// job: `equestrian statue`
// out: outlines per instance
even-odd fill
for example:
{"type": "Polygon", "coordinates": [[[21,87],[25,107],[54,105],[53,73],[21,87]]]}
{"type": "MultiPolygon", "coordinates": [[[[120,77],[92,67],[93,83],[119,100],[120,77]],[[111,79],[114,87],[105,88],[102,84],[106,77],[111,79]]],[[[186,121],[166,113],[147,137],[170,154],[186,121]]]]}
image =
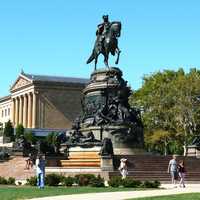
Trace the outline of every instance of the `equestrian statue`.
{"type": "Polygon", "coordinates": [[[109,18],[108,15],[103,15],[103,23],[99,24],[97,27],[96,35],[96,39],[94,47],[91,55],[87,61],[87,64],[93,62],[91,61],[95,60],[95,70],[96,70],[98,58],[98,57],[101,53],[104,57],[104,62],[107,68],[108,67],[109,68],[108,60],[109,56],[109,52],[110,53],[114,56],[116,54],[117,54],[117,58],[115,64],[118,64],[119,60],[120,52],[121,52],[119,48],[118,47],[118,39],[116,38],[120,37],[121,33],[121,22],[116,21],[112,22],[109,22],[109,18]]]}

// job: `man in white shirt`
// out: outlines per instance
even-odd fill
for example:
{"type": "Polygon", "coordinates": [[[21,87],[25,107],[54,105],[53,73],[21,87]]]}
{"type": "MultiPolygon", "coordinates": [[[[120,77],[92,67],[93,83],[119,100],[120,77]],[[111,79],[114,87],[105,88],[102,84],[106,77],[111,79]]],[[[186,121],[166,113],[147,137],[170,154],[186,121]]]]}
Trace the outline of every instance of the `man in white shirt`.
{"type": "Polygon", "coordinates": [[[44,156],[40,156],[42,155],[38,156],[37,155],[36,164],[36,168],[37,182],[37,186],[41,189],[45,188],[44,187],[45,170],[45,160],[44,156]]]}

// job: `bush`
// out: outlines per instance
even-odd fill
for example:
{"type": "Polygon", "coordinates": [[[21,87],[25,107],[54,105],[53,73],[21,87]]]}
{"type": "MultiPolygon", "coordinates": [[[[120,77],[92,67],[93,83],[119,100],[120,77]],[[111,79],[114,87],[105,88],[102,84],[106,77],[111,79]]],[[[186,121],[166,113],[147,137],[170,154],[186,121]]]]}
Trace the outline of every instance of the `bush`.
{"type": "Polygon", "coordinates": [[[36,142],[36,138],[31,131],[26,132],[24,134],[24,138],[27,140],[25,141],[32,143],[30,144],[35,144],[36,142]]]}
{"type": "Polygon", "coordinates": [[[60,182],[61,183],[64,179],[64,176],[52,173],[53,174],[50,174],[46,175],[45,179],[46,185],[53,186],[58,186],[60,182]]]}
{"type": "Polygon", "coordinates": [[[140,187],[142,184],[142,182],[137,180],[135,180],[131,178],[127,178],[122,180],[122,185],[125,187],[129,188],[133,188],[140,187]]]}
{"type": "Polygon", "coordinates": [[[0,184],[7,185],[8,183],[8,182],[5,178],[0,176],[0,184]]]}
{"type": "Polygon", "coordinates": [[[158,188],[160,186],[160,182],[158,181],[150,182],[152,181],[144,181],[143,186],[145,188],[158,188]]]}
{"type": "Polygon", "coordinates": [[[100,178],[102,177],[99,175],[96,177],[91,179],[90,181],[90,185],[93,187],[105,187],[104,182],[104,178],[100,178]]]}
{"type": "Polygon", "coordinates": [[[75,178],[68,176],[70,177],[64,177],[63,181],[62,179],[62,184],[65,186],[72,186],[75,181],[75,178]]]}
{"type": "Polygon", "coordinates": [[[18,124],[16,128],[16,138],[19,138],[24,135],[24,128],[22,124],[18,124]]]}
{"type": "Polygon", "coordinates": [[[26,185],[35,186],[37,185],[37,178],[35,175],[34,177],[30,177],[30,178],[25,181],[27,181],[26,185]]]}
{"type": "Polygon", "coordinates": [[[11,177],[9,177],[7,181],[7,184],[11,185],[15,185],[15,178],[11,177]]]}
{"type": "Polygon", "coordinates": [[[86,186],[90,185],[91,181],[91,180],[96,178],[95,175],[91,174],[79,174],[75,176],[75,180],[76,182],[79,186],[86,186]]]}
{"type": "Polygon", "coordinates": [[[5,123],[4,134],[5,136],[10,138],[12,140],[10,141],[14,141],[14,129],[12,124],[10,120],[9,121],[5,123]]]}
{"type": "Polygon", "coordinates": [[[114,187],[118,187],[123,185],[123,179],[122,181],[121,177],[117,176],[113,177],[111,177],[111,178],[108,182],[109,186],[114,187]]]}

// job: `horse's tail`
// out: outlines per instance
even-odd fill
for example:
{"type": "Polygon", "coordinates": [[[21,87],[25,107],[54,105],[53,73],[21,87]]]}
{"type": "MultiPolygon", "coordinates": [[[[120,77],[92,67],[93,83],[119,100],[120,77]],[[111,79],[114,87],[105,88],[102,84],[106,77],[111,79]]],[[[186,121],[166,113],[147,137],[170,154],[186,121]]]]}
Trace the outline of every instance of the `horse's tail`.
{"type": "Polygon", "coordinates": [[[94,50],[91,55],[87,61],[86,63],[88,64],[94,60],[95,59],[94,50]]]}

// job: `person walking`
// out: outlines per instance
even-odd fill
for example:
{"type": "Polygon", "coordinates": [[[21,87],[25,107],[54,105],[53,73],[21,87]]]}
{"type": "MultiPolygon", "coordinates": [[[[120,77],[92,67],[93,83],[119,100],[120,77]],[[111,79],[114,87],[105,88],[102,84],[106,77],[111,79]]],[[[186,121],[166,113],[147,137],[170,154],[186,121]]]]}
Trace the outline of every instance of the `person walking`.
{"type": "Polygon", "coordinates": [[[41,189],[45,188],[44,187],[45,170],[45,157],[41,155],[39,156],[37,156],[36,163],[36,168],[37,182],[37,186],[41,189]]]}
{"type": "Polygon", "coordinates": [[[179,161],[178,169],[178,173],[180,178],[179,187],[181,187],[185,188],[185,175],[186,171],[184,161],[182,160],[179,161]]]}
{"type": "Polygon", "coordinates": [[[174,186],[175,188],[176,186],[176,181],[178,178],[178,168],[176,159],[176,155],[173,155],[172,159],[169,161],[168,169],[168,173],[170,173],[171,177],[172,183],[174,186]]]}
{"type": "Polygon", "coordinates": [[[125,179],[128,174],[127,163],[126,165],[127,159],[123,158],[120,160],[120,164],[119,168],[118,168],[122,176],[122,179],[125,179]]]}

